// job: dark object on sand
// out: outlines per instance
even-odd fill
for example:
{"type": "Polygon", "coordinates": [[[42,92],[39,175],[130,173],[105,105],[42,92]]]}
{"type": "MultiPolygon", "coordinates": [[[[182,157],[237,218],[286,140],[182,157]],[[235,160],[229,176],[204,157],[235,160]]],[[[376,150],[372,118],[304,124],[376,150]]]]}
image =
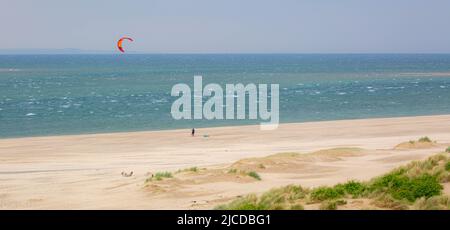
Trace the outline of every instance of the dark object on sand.
{"type": "Polygon", "coordinates": [[[125,177],[131,177],[133,175],[133,171],[129,172],[131,173],[122,172],[121,175],[125,177]]]}
{"type": "Polygon", "coordinates": [[[195,134],[195,130],[196,129],[192,128],[191,135],[194,136],[195,134]]]}

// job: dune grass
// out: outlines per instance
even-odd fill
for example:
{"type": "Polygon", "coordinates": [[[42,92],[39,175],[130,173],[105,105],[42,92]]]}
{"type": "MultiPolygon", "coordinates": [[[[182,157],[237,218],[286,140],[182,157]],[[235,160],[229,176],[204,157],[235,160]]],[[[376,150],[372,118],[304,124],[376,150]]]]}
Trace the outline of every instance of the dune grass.
{"type": "Polygon", "coordinates": [[[446,153],[434,155],[423,161],[415,161],[405,166],[397,168],[388,173],[365,182],[361,182],[353,180],[333,186],[323,186],[311,189],[305,189],[300,186],[292,185],[270,190],[259,197],[253,194],[237,199],[228,204],[223,205],[216,207],[219,209],[246,210],[244,209],[259,210],[286,209],[303,209],[303,204],[319,204],[319,209],[334,210],[340,206],[346,204],[348,200],[359,198],[369,199],[371,204],[377,207],[392,209],[449,209],[450,199],[442,194],[443,187],[441,183],[450,182],[450,157],[446,153]]]}
{"type": "Polygon", "coordinates": [[[391,195],[394,199],[401,200],[405,199],[412,202],[419,198],[423,197],[428,198],[433,196],[440,195],[443,188],[438,182],[437,177],[426,174],[414,178],[410,178],[404,175],[396,173],[393,173],[380,178],[375,181],[370,188],[372,190],[375,192],[384,193],[391,195]]]}
{"type": "Polygon", "coordinates": [[[173,176],[171,172],[158,172],[154,175],[153,179],[154,177],[154,179],[159,181],[165,178],[172,178],[173,176]]]}
{"type": "Polygon", "coordinates": [[[401,200],[394,199],[393,197],[387,194],[381,194],[377,196],[374,196],[372,199],[372,204],[378,207],[385,209],[400,210],[405,210],[409,209],[408,202],[401,200]]]}
{"type": "Polygon", "coordinates": [[[431,147],[435,145],[436,141],[434,141],[428,137],[426,136],[422,136],[424,137],[421,137],[417,140],[410,140],[410,141],[398,144],[395,148],[427,148],[431,147]]]}
{"type": "Polygon", "coordinates": [[[332,187],[323,186],[313,189],[310,195],[311,201],[320,201],[336,199],[348,196],[355,198],[362,196],[364,192],[368,190],[368,186],[364,183],[352,180],[342,184],[338,184],[332,187]]]}
{"type": "Polygon", "coordinates": [[[247,175],[256,179],[257,180],[261,180],[261,179],[260,175],[256,172],[254,171],[250,171],[252,172],[248,172],[247,175]]]}
{"type": "Polygon", "coordinates": [[[252,171],[248,172],[244,170],[239,170],[235,168],[232,168],[228,170],[227,173],[232,174],[238,174],[251,177],[257,180],[261,180],[261,178],[259,174],[255,171],[252,171]]]}
{"type": "Polygon", "coordinates": [[[432,140],[427,136],[425,136],[420,138],[419,137],[418,142],[432,142],[432,140]]]}
{"type": "Polygon", "coordinates": [[[146,183],[156,180],[156,181],[160,181],[164,179],[165,178],[172,178],[173,176],[171,172],[158,172],[156,173],[150,177],[145,180],[146,183]]]}
{"type": "Polygon", "coordinates": [[[307,193],[301,186],[289,185],[284,187],[280,188],[273,189],[259,197],[258,198],[255,194],[251,194],[237,199],[228,204],[216,207],[216,209],[248,210],[277,210],[284,209],[301,210],[303,209],[303,205],[297,202],[295,202],[305,197],[307,193]]]}
{"type": "Polygon", "coordinates": [[[331,187],[323,186],[324,187],[320,187],[313,189],[311,193],[310,192],[310,197],[312,201],[316,201],[318,202],[328,200],[337,199],[343,197],[345,194],[343,190],[337,189],[335,187],[331,187]]]}
{"type": "Polygon", "coordinates": [[[411,209],[422,210],[449,210],[450,208],[450,197],[448,196],[434,196],[432,197],[427,199],[423,198],[418,199],[414,204],[411,209]]]}
{"type": "Polygon", "coordinates": [[[319,209],[322,210],[337,210],[339,206],[347,204],[347,201],[343,200],[333,200],[329,201],[326,201],[320,204],[319,209]]]}
{"type": "Polygon", "coordinates": [[[177,171],[176,172],[176,173],[189,172],[195,172],[195,173],[199,171],[200,169],[197,167],[191,167],[189,168],[181,169],[177,171]]]}

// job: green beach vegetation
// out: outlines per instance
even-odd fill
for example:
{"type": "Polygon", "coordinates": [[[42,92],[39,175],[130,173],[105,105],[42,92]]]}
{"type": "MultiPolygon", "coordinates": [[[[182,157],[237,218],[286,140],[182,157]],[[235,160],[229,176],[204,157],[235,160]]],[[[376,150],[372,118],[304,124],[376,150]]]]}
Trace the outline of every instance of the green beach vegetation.
{"type": "MultiPolygon", "coordinates": [[[[255,171],[248,171],[250,172],[243,170],[239,170],[235,168],[232,168],[228,170],[227,173],[232,174],[239,174],[251,177],[257,180],[261,180],[261,176],[255,171]]],[[[261,168],[260,166],[257,167],[261,168]]]]}
{"type": "Polygon", "coordinates": [[[189,172],[195,172],[195,173],[199,171],[200,169],[197,167],[191,167],[189,168],[181,169],[176,172],[176,173],[189,172]]]}
{"type": "Polygon", "coordinates": [[[148,178],[147,178],[146,182],[149,182],[155,180],[159,181],[164,179],[165,178],[172,178],[173,176],[171,172],[159,172],[155,173],[152,177],[148,178]]]}
{"type": "Polygon", "coordinates": [[[303,210],[303,205],[299,201],[305,198],[308,193],[309,192],[300,186],[292,185],[287,186],[273,189],[259,197],[258,198],[255,194],[251,194],[241,198],[235,200],[228,204],[219,206],[218,205],[217,209],[224,209],[247,210],[273,210],[284,209],[303,210]]]}
{"type": "Polygon", "coordinates": [[[436,141],[434,141],[427,136],[422,136],[424,137],[421,137],[417,140],[410,140],[410,141],[398,144],[395,148],[398,149],[403,149],[422,148],[426,148],[431,147],[436,145],[436,141]]]}
{"type": "Polygon", "coordinates": [[[332,200],[330,201],[326,201],[320,204],[319,209],[322,210],[337,210],[338,208],[338,206],[347,204],[348,203],[344,200],[332,200]]]}
{"type": "Polygon", "coordinates": [[[424,137],[420,137],[417,141],[415,140],[411,140],[407,143],[413,144],[417,143],[415,142],[422,143],[433,143],[433,141],[427,136],[422,136],[424,137]]]}
{"type": "Polygon", "coordinates": [[[442,195],[443,186],[442,184],[450,182],[450,156],[446,153],[441,153],[422,161],[415,161],[384,174],[369,181],[363,182],[352,180],[332,186],[323,186],[311,189],[302,187],[298,185],[290,185],[283,187],[270,190],[259,197],[253,194],[248,195],[234,200],[227,204],[221,205],[215,208],[220,209],[245,210],[302,209],[308,205],[317,207],[326,210],[334,210],[354,200],[365,201],[371,209],[450,209],[450,199],[447,195],[442,195]]]}
{"type": "Polygon", "coordinates": [[[426,136],[419,138],[419,140],[417,141],[422,142],[432,142],[430,138],[427,136],[426,136]]]}
{"type": "MultiPolygon", "coordinates": [[[[166,171],[153,174],[145,180],[146,183],[158,181],[162,181],[163,179],[174,178],[177,174],[184,173],[194,173],[189,175],[197,175],[197,173],[210,173],[218,175],[219,174],[215,174],[219,171],[214,171],[208,170],[205,168],[191,167],[189,168],[181,169],[174,172],[174,173],[166,171]]],[[[258,181],[262,179],[260,175],[255,171],[252,171],[240,170],[233,168],[231,168],[227,171],[224,172],[222,171],[218,173],[223,174],[235,174],[242,177],[250,177],[258,181]]],[[[184,177],[180,177],[178,179],[182,178],[184,177]]]]}
{"type": "Polygon", "coordinates": [[[256,172],[254,171],[250,171],[252,172],[248,172],[247,175],[256,179],[257,180],[261,180],[261,179],[260,175],[256,172]]]}

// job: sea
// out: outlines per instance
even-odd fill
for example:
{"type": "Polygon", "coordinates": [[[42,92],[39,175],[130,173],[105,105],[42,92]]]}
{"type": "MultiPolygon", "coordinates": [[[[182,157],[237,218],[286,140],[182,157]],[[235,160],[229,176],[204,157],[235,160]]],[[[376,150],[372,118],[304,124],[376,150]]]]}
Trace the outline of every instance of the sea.
{"type": "Polygon", "coordinates": [[[0,138],[137,131],[152,130],[185,129],[221,126],[259,124],[262,120],[205,120],[174,120],[170,112],[172,103],[179,97],[170,96],[174,84],[183,83],[193,86],[194,75],[202,75],[204,84],[217,83],[225,88],[225,84],[279,84],[280,123],[351,119],[450,114],[450,54],[139,54],[117,55],[113,54],[91,55],[77,54],[73,55],[0,55],[0,138]]]}

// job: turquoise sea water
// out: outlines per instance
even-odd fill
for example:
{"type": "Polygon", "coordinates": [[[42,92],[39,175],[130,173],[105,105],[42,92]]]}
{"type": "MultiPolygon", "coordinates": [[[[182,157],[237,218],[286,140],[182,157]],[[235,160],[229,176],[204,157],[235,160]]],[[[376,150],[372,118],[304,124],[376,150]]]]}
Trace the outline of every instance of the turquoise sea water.
{"type": "Polygon", "coordinates": [[[178,83],[193,84],[193,75],[202,75],[204,84],[212,82],[224,85],[228,83],[280,83],[280,122],[293,122],[380,117],[450,114],[450,55],[401,54],[335,54],[331,55],[261,54],[256,55],[250,54],[161,55],[0,55],[0,137],[14,137],[90,133],[167,129],[248,124],[257,124],[262,121],[248,120],[174,121],[170,113],[171,104],[177,98],[169,96],[172,86],[178,83]]]}

